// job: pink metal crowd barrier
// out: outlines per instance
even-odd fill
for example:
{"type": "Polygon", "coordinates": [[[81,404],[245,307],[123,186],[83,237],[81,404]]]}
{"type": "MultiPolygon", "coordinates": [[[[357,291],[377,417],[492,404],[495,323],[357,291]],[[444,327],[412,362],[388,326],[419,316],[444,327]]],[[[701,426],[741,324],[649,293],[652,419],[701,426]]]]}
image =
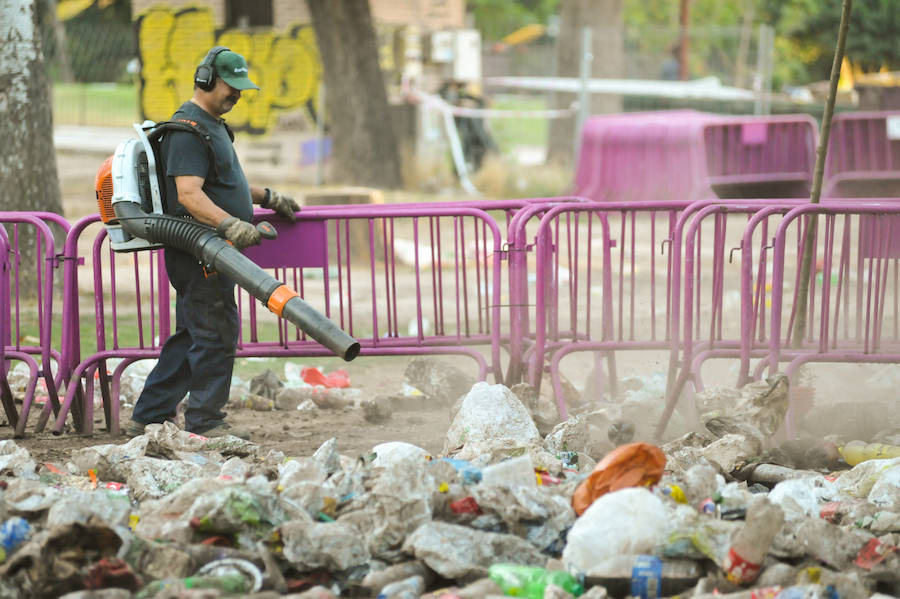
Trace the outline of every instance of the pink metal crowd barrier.
{"type": "MultiPolygon", "coordinates": [[[[731,248],[738,245],[748,216],[763,208],[783,207],[792,200],[710,200],[701,202],[639,202],[556,206],[542,215],[535,234],[536,272],[534,287],[535,343],[529,348],[527,364],[529,382],[538,386],[545,369],[549,372],[561,415],[567,412],[562,397],[560,366],[563,359],[575,352],[596,352],[597,393],[603,390],[600,361],[607,362],[609,393],[616,394],[616,352],[633,350],[656,350],[669,355],[669,385],[674,384],[678,364],[692,365],[695,351],[700,358],[697,366],[724,346],[739,348],[741,337],[738,319],[725,319],[726,310],[736,312],[740,301],[739,267],[731,264],[731,248]],[[693,216],[711,206],[724,206],[702,214],[715,214],[715,218],[699,218],[690,230],[690,242],[685,249],[682,237],[693,216]],[[690,296],[681,303],[685,286],[690,288],[690,296]]],[[[765,245],[765,227],[755,243],[765,245]]],[[[688,369],[691,379],[699,379],[688,369]]]]}
{"type": "Polygon", "coordinates": [[[91,433],[93,428],[94,393],[100,394],[108,429],[114,433],[118,432],[118,395],[120,377],[126,367],[137,360],[157,357],[162,344],[171,332],[169,307],[171,294],[160,250],[117,255],[109,248],[107,236],[97,214],[81,218],[72,226],[65,244],[65,255],[69,256],[64,273],[66,301],[63,307],[62,368],[69,383],[53,432],[62,432],[67,416],[71,413],[74,427],[78,432],[91,433]],[[93,312],[89,315],[82,314],[79,296],[83,294],[92,298],[93,312]],[[108,370],[106,361],[111,358],[122,359],[112,374],[108,370]],[[92,276],[87,281],[78,276],[85,270],[92,276]],[[81,358],[85,351],[90,352],[86,358],[81,358]]]}
{"type": "MultiPolygon", "coordinates": [[[[801,365],[814,362],[877,363],[900,363],[900,245],[897,241],[900,230],[900,205],[894,201],[854,200],[797,206],[786,215],[774,234],[773,276],[770,343],[768,355],[763,365],[773,372],[787,362],[784,372],[792,377],[801,365]],[[800,270],[794,251],[813,224],[815,245],[809,283],[805,333],[801,336],[796,329],[800,270]]],[[[795,406],[791,405],[787,421],[789,434],[793,433],[795,406]]]]}
{"type": "Polygon", "coordinates": [[[671,255],[673,227],[688,202],[659,202],[559,204],[530,220],[526,211],[519,214],[517,238],[534,238],[534,268],[528,271],[530,295],[517,303],[534,305],[534,331],[522,325],[530,344],[525,354],[528,381],[538,387],[545,372],[549,373],[561,416],[568,413],[562,394],[560,362],[573,352],[595,352],[596,393],[601,394],[606,380],[611,395],[615,395],[617,377],[616,352],[630,350],[669,350],[673,341],[670,334],[673,271],[677,267],[671,255]],[[603,362],[607,368],[607,377],[602,374],[603,362]]]}
{"type": "Polygon", "coordinates": [[[839,113],[834,116],[828,145],[823,190],[823,197],[850,198],[895,198],[900,196],[900,111],[886,112],[867,112],[839,113]]]}
{"type": "Polygon", "coordinates": [[[688,110],[599,115],[588,119],[583,128],[574,185],[576,193],[597,201],[648,201],[697,200],[707,198],[765,198],[808,197],[812,177],[817,135],[816,122],[808,115],[744,116],[724,116],[688,110]]]}
{"type": "MultiPolygon", "coordinates": [[[[800,365],[811,362],[856,362],[891,363],[900,361],[900,283],[898,279],[900,247],[894,240],[900,229],[900,207],[889,201],[831,199],[817,206],[797,200],[693,204],[683,232],[684,253],[683,262],[684,291],[673,294],[684,302],[683,311],[673,310],[684,322],[677,353],[673,345],[672,364],[681,364],[678,378],[668,388],[666,409],[656,432],[661,437],[685,383],[690,382],[700,391],[703,387],[699,372],[703,362],[711,358],[739,359],[738,386],[780,369],[794,377],[800,365]],[[704,219],[716,221],[726,214],[747,214],[739,247],[732,248],[713,243],[715,255],[740,249],[740,277],[723,277],[718,267],[697,269],[694,250],[701,245],[694,233],[704,219]],[[801,257],[806,231],[814,223],[815,240],[806,313],[807,328],[801,341],[794,330],[797,313],[801,257]],[[737,285],[740,289],[740,327],[724,318],[722,297],[737,285]],[[698,309],[696,282],[701,273],[708,277],[709,301],[705,309],[698,309]],[[819,214],[816,222],[808,217],[819,214]]],[[[793,437],[797,394],[792,392],[785,434],[793,437]]]]}
{"type": "MultiPolygon", "coordinates": [[[[788,211],[804,201],[796,199],[775,200],[712,200],[692,203],[680,216],[673,235],[673,260],[680,265],[673,273],[672,338],[665,408],[655,435],[661,437],[686,384],[690,383],[695,391],[702,391],[704,387],[701,375],[703,364],[713,358],[729,358],[739,361],[740,367],[734,385],[740,386],[749,382],[748,369],[751,358],[764,356],[768,347],[765,328],[770,301],[766,291],[771,288],[770,267],[771,233],[788,211]],[[734,252],[740,252],[739,265],[734,262],[734,252]],[[740,318],[731,318],[739,310],[740,318]]],[[[689,410],[688,417],[697,416],[689,410]]]]}
{"type": "Polygon", "coordinates": [[[54,339],[54,301],[62,301],[62,286],[56,284],[55,276],[63,258],[57,247],[57,239],[65,236],[70,226],[60,215],[40,212],[0,212],[0,250],[2,254],[0,270],[0,346],[0,393],[7,419],[15,429],[17,435],[23,434],[39,389],[45,404],[36,428],[42,430],[52,410],[59,411],[58,391],[62,380],[63,369],[59,367],[61,356],[54,339]],[[21,408],[16,408],[8,381],[8,373],[13,359],[28,365],[29,373],[21,408]]]}
{"type": "MultiPolygon", "coordinates": [[[[375,205],[362,209],[357,205],[306,208],[297,227],[280,224],[281,240],[246,251],[250,257],[302,291],[305,286],[322,292],[326,304],[320,310],[355,335],[354,322],[368,311],[372,316],[370,340],[363,339],[363,355],[450,353],[468,355],[477,361],[482,380],[490,370],[496,380],[503,380],[497,348],[518,335],[506,335],[507,325],[500,329],[500,309],[528,309],[510,297],[498,298],[503,289],[492,280],[499,269],[503,281],[513,276],[504,270],[507,255],[515,253],[509,243],[496,250],[497,228],[488,213],[511,230],[517,214],[527,208],[536,215],[559,203],[587,201],[577,196],[493,201],[472,201],[437,204],[375,205]],[[412,323],[400,322],[411,311],[399,307],[405,299],[395,291],[398,255],[411,252],[410,267],[431,274],[430,314],[418,294],[412,323]],[[364,306],[351,294],[360,287],[358,269],[360,251],[369,257],[369,273],[364,277],[371,289],[384,278],[384,287],[370,296],[370,305],[364,306]],[[408,240],[394,233],[399,217],[405,214],[408,220],[430,220],[427,232],[413,226],[408,240]],[[468,233],[458,225],[441,227],[435,223],[453,221],[474,214],[483,221],[481,230],[473,229],[468,233]],[[452,266],[455,270],[453,284],[461,285],[451,302],[444,297],[451,286],[442,273],[452,266]],[[490,367],[480,351],[469,346],[490,345],[490,367]],[[401,329],[423,331],[434,321],[435,332],[421,332],[413,339],[401,329]],[[375,263],[384,265],[376,280],[375,263]],[[450,339],[448,321],[455,331],[450,339]]],[[[101,397],[108,430],[117,431],[120,379],[125,369],[136,360],[157,357],[161,344],[171,332],[171,295],[160,251],[114,255],[97,216],[89,216],[74,225],[65,243],[65,297],[63,317],[61,372],[72,381],[54,429],[60,433],[69,414],[77,431],[92,432],[95,393],[101,397]],[[90,318],[80,313],[78,293],[93,296],[94,311],[90,318]],[[93,275],[92,287],[78,277],[85,269],[93,275]],[[108,372],[107,361],[116,358],[115,371],[108,372]]],[[[278,322],[246,295],[238,296],[245,324],[237,356],[267,356],[328,355],[325,350],[278,322]]],[[[511,354],[510,363],[520,363],[521,357],[511,354]]],[[[416,277],[417,294],[420,283],[429,277],[416,277]]],[[[260,210],[261,218],[272,213],[260,210]]]]}
{"type": "MultiPolygon", "coordinates": [[[[16,427],[19,417],[12,391],[9,384],[6,354],[6,347],[10,338],[9,326],[6,318],[0,318],[0,400],[9,423],[16,427]]],[[[8,239],[5,231],[0,227],[0,315],[9,314],[11,301],[10,268],[10,255],[8,239]]]]}
{"type": "MultiPolygon", "coordinates": [[[[768,314],[771,304],[771,235],[788,211],[806,201],[797,199],[765,200],[710,200],[679,204],[670,202],[572,205],[557,205],[542,215],[535,236],[535,341],[528,354],[528,381],[537,386],[544,371],[549,371],[560,413],[565,416],[560,370],[562,360],[574,352],[596,352],[598,360],[606,360],[610,393],[615,395],[616,353],[631,350],[658,350],[668,354],[667,404],[658,434],[662,433],[685,384],[690,382],[698,392],[703,389],[701,370],[707,359],[731,358],[738,366],[736,385],[750,381],[750,359],[760,360],[769,354],[768,314]]],[[[602,376],[598,361],[594,370],[602,376]]]]}
{"type": "MultiPolygon", "coordinates": [[[[279,232],[278,239],[245,251],[252,260],[292,287],[312,305],[361,342],[361,355],[457,354],[475,359],[482,379],[490,372],[500,381],[500,306],[502,235],[497,223],[481,209],[453,206],[354,206],[345,210],[306,208],[293,226],[271,218],[279,232]]],[[[70,385],[53,429],[61,433],[70,409],[82,432],[92,432],[94,371],[100,386],[108,430],[118,430],[118,380],[127,365],[136,360],[156,357],[171,328],[168,281],[158,252],[113,255],[96,217],[88,217],[74,226],[66,247],[75,253],[81,239],[93,240],[89,265],[93,273],[94,319],[97,323],[95,344],[87,353],[80,347],[75,330],[70,328],[65,344],[71,356],[66,363],[73,381],[85,380],[84,401],[79,402],[80,385],[70,385]],[[123,359],[108,378],[105,362],[111,358],[123,359]]],[[[237,295],[243,325],[237,352],[238,357],[273,357],[328,356],[329,351],[263,309],[243,291],[237,295]]],[[[66,283],[77,287],[77,272],[66,283]]],[[[69,315],[66,322],[76,322],[80,319],[69,315]]]]}
{"type": "MultiPolygon", "coordinates": [[[[519,375],[538,387],[545,372],[550,374],[561,415],[566,416],[560,373],[562,359],[576,352],[593,352],[598,388],[605,382],[615,395],[618,351],[657,350],[669,360],[669,384],[661,434],[686,382],[702,390],[701,365],[711,358],[730,358],[739,361],[738,385],[787,363],[788,375],[809,361],[900,362],[900,225],[900,209],[890,202],[830,200],[816,207],[797,199],[675,201],[591,203],[575,197],[497,202],[304,208],[294,226],[261,211],[279,229],[279,239],[248,250],[247,254],[362,343],[362,356],[448,354],[468,356],[476,362],[480,377],[511,383],[519,375]],[[793,337],[802,238],[813,214],[819,215],[805,337],[793,337]],[[505,374],[500,361],[503,347],[510,353],[505,374]]],[[[133,361],[155,358],[172,328],[171,294],[160,251],[114,254],[96,215],[72,225],[60,253],[43,218],[26,213],[0,213],[0,221],[17,222],[10,235],[0,232],[0,294],[0,337],[3,341],[0,381],[4,410],[22,434],[39,377],[48,385],[43,421],[56,409],[55,432],[61,432],[69,415],[79,432],[92,433],[95,391],[101,398],[107,429],[117,433],[120,377],[133,361]],[[40,344],[25,345],[14,264],[21,226],[33,227],[43,251],[35,267],[40,283],[34,310],[40,344]],[[26,361],[32,374],[22,411],[17,411],[4,376],[11,358],[26,361]],[[60,352],[53,350],[53,298],[61,295],[53,273],[64,264],[60,352]],[[93,298],[93,312],[80,314],[79,293],[93,298]],[[56,389],[66,390],[62,403],[56,403],[56,389]],[[108,361],[115,358],[118,366],[108,373],[108,361]]],[[[329,352],[240,292],[237,299],[243,324],[238,357],[325,357],[329,352]]]]}

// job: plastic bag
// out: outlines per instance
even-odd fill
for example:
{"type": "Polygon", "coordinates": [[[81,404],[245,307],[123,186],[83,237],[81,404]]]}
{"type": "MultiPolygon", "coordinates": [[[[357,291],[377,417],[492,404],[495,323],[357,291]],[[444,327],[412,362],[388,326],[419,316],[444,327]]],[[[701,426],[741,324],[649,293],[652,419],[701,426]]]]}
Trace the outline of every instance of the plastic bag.
{"type": "Polygon", "coordinates": [[[567,544],[563,552],[563,560],[567,567],[580,572],[587,572],[604,560],[618,555],[651,553],[667,541],[675,511],[655,495],[645,488],[631,488],[609,493],[594,502],[586,512],[576,520],[567,536],[567,544]]]}
{"type": "Polygon", "coordinates": [[[841,475],[834,484],[841,493],[852,498],[866,498],[885,471],[900,465],[900,458],[864,461],[841,475]]]}
{"type": "Polygon", "coordinates": [[[327,374],[314,367],[305,367],[301,369],[301,376],[304,382],[313,386],[323,386],[327,388],[345,388],[350,386],[349,374],[346,370],[340,369],[327,374]]]}
{"type": "Polygon", "coordinates": [[[525,406],[508,388],[499,384],[493,385],[481,382],[474,385],[462,401],[447,433],[444,448],[445,453],[461,446],[483,442],[497,444],[509,440],[523,446],[535,441],[540,443],[541,437],[525,406]]]}
{"type": "Polygon", "coordinates": [[[427,461],[431,458],[426,450],[412,444],[403,442],[396,441],[383,443],[374,446],[371,451],[376,456],[372,462],[372,467],[384,467],[388,468],[392,467],[397,463],[409,459],[427,461]]]}
{"type": "Polygon", "coordinates": [[[658,447],[645,443],[633,443],[621,446],[611,452],[598,463],[588,478],[579,485],[572,498],[572,505],[578,515],[582,515],[596,499],[609,492],[630,487],[647,486],[657,483],[662,476],[666,461],[666,457],[658,447]]]}
{"type": "Polygon", "coordinates": [[[837,487],[830,481],[822,477],[809,477],[789,480],[777,483],[768,496],[769,500],[783,508],[787,518],[791,519],[809,517],[818,517],[822,507],[826,503],[838,501],[840,497],[837,487]]]}
{"type": "Polygon", "coordinates": [[[883,507],[890,508],[895,510],[900,508],[900,465],[896,465],[883,471],[877,481],[873,486],[868,496],[868,502],[883,507]]]}

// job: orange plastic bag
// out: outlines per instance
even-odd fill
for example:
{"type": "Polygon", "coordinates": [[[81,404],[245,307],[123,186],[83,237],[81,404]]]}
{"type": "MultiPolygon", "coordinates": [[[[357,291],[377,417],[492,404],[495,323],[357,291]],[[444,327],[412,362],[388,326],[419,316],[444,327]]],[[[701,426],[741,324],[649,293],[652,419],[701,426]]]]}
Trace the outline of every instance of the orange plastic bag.
{"type": "Polygon", "coordinates": [[[572,499],[572,506],[579,517],[596,499],[609,492],[630,487],[653,485],[661,479],[666,462],[665,456],[659,448],[651,444],[638,442],[620,446],[605,456],[595,467],[592,473],[577,488],[572,499]]]}

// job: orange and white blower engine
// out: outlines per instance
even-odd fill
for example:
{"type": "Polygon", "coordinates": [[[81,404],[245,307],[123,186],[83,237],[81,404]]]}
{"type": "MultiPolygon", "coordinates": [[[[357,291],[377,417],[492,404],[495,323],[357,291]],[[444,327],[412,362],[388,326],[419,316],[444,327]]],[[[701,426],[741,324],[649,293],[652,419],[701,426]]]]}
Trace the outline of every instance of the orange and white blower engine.
{"type": "Polygon", "coordinates": [[[220,236],[214,228],[194,221],[165,214],[153,152],[144,130],[147,122],[142,125],[134,124],[139,138],[124,140],[101,166],[94,182],[99,211],[114,251],[127,252],[166,247],[175,248],[195,256],[199,261],[232,280],[267,306],[270,311],[292,323],[318,342],[348,362],[360,353],[360,343],[303,300],[297,293],[262,269],[220,236]]]}
{"type": "Polygon", "coordinates": [[[160,180],[157,174],[155,156],[144,128],[154,124],[147,120],[143,125],[134,124],[138,137],[125,140],[118,145],[113,155],[107,158],[98,171],[95,183],[95,189],[100,216],[106,227],[112,249],[118,252],[128,252],[162,247],[162,245],[133,235],[118,221],[114,206],[122,201],[138,205],[147,214],[163,215],[165,211],[160,190],[160,180]]]}

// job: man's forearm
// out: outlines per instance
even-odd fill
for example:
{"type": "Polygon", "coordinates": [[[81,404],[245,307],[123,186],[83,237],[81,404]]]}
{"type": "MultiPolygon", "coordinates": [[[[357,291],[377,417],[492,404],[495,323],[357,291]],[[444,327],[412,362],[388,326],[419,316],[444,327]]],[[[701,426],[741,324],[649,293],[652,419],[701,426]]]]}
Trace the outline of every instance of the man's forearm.
{"type": "Polygon", "coordinates": [[[204,179],[196,176],[177,176],[175,180],[178,201],[197,221],[211,226],[216,227],[226,218],[230,215],[212,201],[202,188],[204,179]]]}
{"type": "Polygon", "coordinates": [[[215,227],[219,225],[222,221],[230,215],[225,211],[219,207],[202,191],[196,192],[197,191],[187,194],[179,194],[179,201],[191,215],[199,222],[215,227]]]}
{"type": "Polygon", "coordinates": [[[250,185],[250,189],[252,201],[255,204],[262,204],[266,197],[266,188],[260,187],[254,185],[250,185]]]}

